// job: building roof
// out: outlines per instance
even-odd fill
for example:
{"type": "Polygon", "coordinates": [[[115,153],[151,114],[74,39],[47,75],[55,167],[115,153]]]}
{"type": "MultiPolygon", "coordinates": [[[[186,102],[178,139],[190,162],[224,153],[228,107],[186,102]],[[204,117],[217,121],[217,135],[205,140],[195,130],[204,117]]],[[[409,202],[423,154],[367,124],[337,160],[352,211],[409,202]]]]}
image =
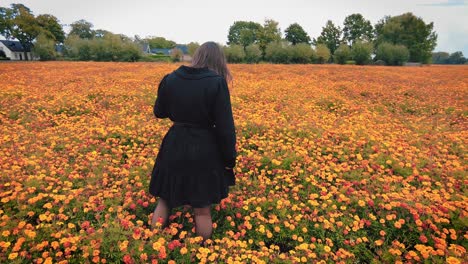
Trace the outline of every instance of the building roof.
{"type": "Polygon", "coordinates": [[[5,46],[13,52],[22,52],[27,51],[25,52],[30,52],[30,48],[28,48],[25,50],[19,41],[1,40],[0,40],[5,46]]]}

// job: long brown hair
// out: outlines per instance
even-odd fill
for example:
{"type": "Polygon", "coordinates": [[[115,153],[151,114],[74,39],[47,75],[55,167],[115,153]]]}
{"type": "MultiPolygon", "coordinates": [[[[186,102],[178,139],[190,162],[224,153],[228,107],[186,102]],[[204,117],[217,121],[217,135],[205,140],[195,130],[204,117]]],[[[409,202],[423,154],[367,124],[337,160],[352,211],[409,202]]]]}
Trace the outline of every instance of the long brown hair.
{"type": "Polygon", "coordinates": [[[232,76],[227,66],[225,55],[222,48],[216,43],[212,41],[209,41],[202,44],[195,52],[193,56],[191,66],[196,68],[200,68],[207,67],[225,78],[227,82],[232,81],[232,76]]]}

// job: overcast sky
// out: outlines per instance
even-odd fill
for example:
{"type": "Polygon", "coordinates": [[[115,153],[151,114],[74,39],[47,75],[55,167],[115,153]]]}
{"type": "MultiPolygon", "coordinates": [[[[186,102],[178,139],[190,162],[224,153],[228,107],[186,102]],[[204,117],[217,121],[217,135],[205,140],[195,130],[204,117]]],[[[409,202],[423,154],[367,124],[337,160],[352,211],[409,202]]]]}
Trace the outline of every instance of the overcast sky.
{"type": "MultiPolygon", "coordinates": [[[[201,43],[211,40],[224,44],[226,43],[228,30],[234,21],[242,20],[253,21],[261,23],[267,18],[277,20],[284,37],[284,31],[291,23],[298,22],[312,38],[317,37],[328,19],[341,26],[346,16],[355,13],[360,13],[374,24],[385,15],[399,15],[406,12],[412,12],[417,16],[422,17],[425,22],[434,22],[434,28],[438,35],[438,44],[435,50],[452,52],[461,50],[468,58],[468,1],[458,0],[329,0],[322,1],[302,0],[233,0],[229,1],[203,0],[182,0],[170,1],[148,0],[23,0],[12,1],[0,0],[0,6],[8,6],[12,3],[21,3],[29,7],[35,15],[47,13],[55,16],[64,24],[69,24],[80,19],[84,19],[92,23],[95,29],[103,29],[116,33],[121,33],[132,37],[137,34],[141,37],[152,36],[161,36],[179,43],[187,43],[193,41],[201,43]]],[[[65,31],[69,32],[69,27],[65,27],[65,31]]]]}

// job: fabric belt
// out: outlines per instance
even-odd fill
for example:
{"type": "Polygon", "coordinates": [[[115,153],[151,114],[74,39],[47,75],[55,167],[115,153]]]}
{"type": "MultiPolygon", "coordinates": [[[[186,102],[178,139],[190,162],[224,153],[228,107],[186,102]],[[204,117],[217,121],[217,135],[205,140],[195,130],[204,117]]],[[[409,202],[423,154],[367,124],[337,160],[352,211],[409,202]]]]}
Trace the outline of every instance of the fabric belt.
{"type": "Polygon", "coordinates": [[[213,123],[212,125],[205,124],[193,123],[179,122],[175,122],[174,120],[173,125],[174,126],[180,126],[189,127],[200,128],[207,129],[214,128],[214,127],[213,123]]]}

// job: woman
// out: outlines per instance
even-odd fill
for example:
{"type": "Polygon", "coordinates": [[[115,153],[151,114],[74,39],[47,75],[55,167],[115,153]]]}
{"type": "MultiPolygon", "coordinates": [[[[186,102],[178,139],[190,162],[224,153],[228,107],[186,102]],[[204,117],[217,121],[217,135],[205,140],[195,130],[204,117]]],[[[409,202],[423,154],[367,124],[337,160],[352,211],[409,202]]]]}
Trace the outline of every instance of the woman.
{"type": "Polygon", "coordinates": [[[168,224],[171,209],[183,205],[191,206],[194,210],[196,233],[203,238],[203,242],[211,237],[212,232],[211,205],[216,204],[228,196],[229,186],[235,185],[234,168],[236,164],[236,136],[229,91],[226,81],[232,79],[222,50],[215,42],[206,42],[197,49],[190,66],[183,65],[171,73],[166,75],[159,84],[157,97],[154,107],[154,113],[157,118],[169,118],[173,124],[163,138],[153,169],[149,189],[150,194],[160,197],[152,218],[152,227],[159,221],[164,228],[168,224]]]}

